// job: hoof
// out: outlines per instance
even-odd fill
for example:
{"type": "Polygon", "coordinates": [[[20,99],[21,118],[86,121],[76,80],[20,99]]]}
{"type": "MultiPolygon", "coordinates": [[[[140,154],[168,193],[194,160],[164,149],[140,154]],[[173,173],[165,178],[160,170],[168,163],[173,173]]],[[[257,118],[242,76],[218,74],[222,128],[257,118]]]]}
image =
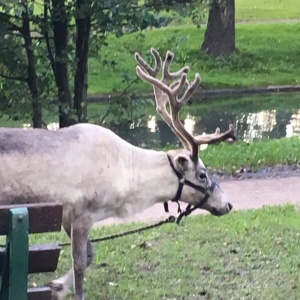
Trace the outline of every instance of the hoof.
{"type": "Polygon", "coordinates": [[[66,291],[64,286],[63,283],[59,282],[55,280],[47,284],[51,289],[51,300],[63,300],[67,294],[69,292],[67,291],[66,291]]]}

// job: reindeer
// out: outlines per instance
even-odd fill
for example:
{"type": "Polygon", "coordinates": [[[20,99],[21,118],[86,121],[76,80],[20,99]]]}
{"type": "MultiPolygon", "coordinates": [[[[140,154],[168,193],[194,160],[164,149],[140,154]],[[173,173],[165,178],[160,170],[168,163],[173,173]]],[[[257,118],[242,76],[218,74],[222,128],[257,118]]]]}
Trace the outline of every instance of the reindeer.
{"type": "Polygon", "coordinates": [[[106,128],[89,124],[79,124],[55,131],[48,131],[44,129],[31,129],[27,130],[0,128],[0,205],[11,204],[58,202],[63,205],[63,227],[71,239],[73,266],[64,276],[51,282],[53,293],[53,299],[64,299],[74,281],[75,291],[75,300],[84,300],[84,271],[92,263],[93,251],[89,238],[89,233],[94,223],[110,217],[124,217],[141,211],[157,203],[166,201],[171,199],[175,201],[181,200],[191,205],[197,206],[219,216],[229,213],[232,208],[220,186],[214,182],[198,155],[199,144],[210,144],[229,139],[235,139],[232,127],[224,133],[218,132],[204,136],[194,136],[187,132],[179,118],[179,109],[186,104],[199,85],[200,77],[198,73],[192,83],[187,82],[187,74],[189,70],[187,66],[174,73],[170,72],[170,67],[174,54],[168,51],[163,62],[161,57],[155,49],[150,49],[155,61],[155,67],[151,68],[137,52],[135,58],[138,64],[136,71],[139,77],[153,86],[157,111],[181,142],[185,149],[164,152],[144,149],[131,145],[106,128]],[[162,70],[162,80],[156,77],[162,70]]]}

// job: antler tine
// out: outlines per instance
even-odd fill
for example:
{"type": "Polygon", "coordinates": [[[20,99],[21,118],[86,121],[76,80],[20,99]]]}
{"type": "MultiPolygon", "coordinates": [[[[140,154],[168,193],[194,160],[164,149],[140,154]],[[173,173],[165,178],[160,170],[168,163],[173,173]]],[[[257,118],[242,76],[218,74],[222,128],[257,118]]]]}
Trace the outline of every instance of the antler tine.
{"type": "Polygon", "coordinates": [[[146,62],[144,60],[139,53],[136,52],[135,54],[135,58],[138,64],[151,76],[156,77],[160,70],[161,70],[162,64],[162,60],[160,54],[154,48],[150,48],[152,49],[150,50],[155,60],[155,67],[153,68],[146,62]]]}
{"type": "Polygon", "coordinates": [[[151,75],[142,70],[143,69],[139,66],[137,66],[136,69],[136,73],[137,73],[139,77],[157,87],[169,96],[173,95],[172,94],[172,90],[166,85],[156,78],[151,76],[151,75]]]}
{"type": "Polygon", "coordinates": [[[201,78],[199,73],[196,73],[194,81],[190,84],[187,82],[188,83],[188,87],[185,91],[181,98],[177,100],[182,104],[180,105],[185,105],[190,99],[199,86],[201,81],[201,78]]]}
{"type": "MultiPolygon", "coordinates": [[[[170,87],[170,89],[173,95],[177,96],[186,84],[188,84],[189,87],[189,83],[187,81],[187,77],[185,73],[183,73],[178,81],[175,82],[176,84],[173,83],[170,87]]],[[[181,101],[177,100],[177,97],[175,97],[174,100],[175,100],[173,104],[177,107],[179,108],[183,105],[181,101]]],[[[171,99],[170,100],[171,102],[171,99]]]]}
{"type": "Polygon", "coordinates": [[[194,81],[190,84],[188,83],[187,78],[186,74],[182,72],[180,80],[172,83],[169,87],[161,81],[151,76],[145,72],[137,65],[136,70],[139,77],[146,81],[151,83],[169,96],[169,101],[172,108],[174,112],[178,113],[181,107],[186,104],[199,85],[201,80],[200,75],[197,73],[194,81]],[[183,96],[178,100],[178,95],[182,89],[187,83],[188,87],[183,96]]]}
{"type": "Polygon", "coordinates": [[[179,71],[175,72],[170,72],[170,66],[172,62],[174,57],[174,53],[170,51],[167,51],[167,53],[165,59],[163,63],[163,80],[172,80],[179,79],[182,75],[183,74],[187,74],[189,71],[190,70],[188,66],[186,66],[180,69],[179,71]]]}
{"type": "Polygon", "coordinates": [[[187,75],[183,73],[180,80],[170,86],[172,87],[171,92],[169,95],[169,99],[171,114],[171,118],[174,126],[184,139],[188,142],[192,160],[195,162],[198,160],[198,153],[199,147],[192,134],[189,133],[181,122],[179,118],[179,111],[182,106],[190,99],[192,95],[196,90],[200,83],[201,78],[199,74],[196,74],[195,79],[190,85],[186,79],[187,75]],[[182,89],[185,84],[189,85],[183,96],[178,100],[178,95],[182,89]]]}
{"type": "Polygon", "coordinates": [[[235,141],[236,139],[235,133],[234,126],[233,124],[230,124],[228,130],[222,133],[221,133],[219,128],[217,128],[215,133],[212,134],[202,135],[194,137],[195,140],[198,145],[207,144],[212,144],[223,141],[235,141]]]}

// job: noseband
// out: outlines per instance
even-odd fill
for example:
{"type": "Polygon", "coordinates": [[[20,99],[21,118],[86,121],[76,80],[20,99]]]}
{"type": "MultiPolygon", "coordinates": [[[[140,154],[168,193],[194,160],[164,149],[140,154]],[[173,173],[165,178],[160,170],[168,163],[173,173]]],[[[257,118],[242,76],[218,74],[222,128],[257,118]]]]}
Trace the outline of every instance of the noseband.
{"type": "MultiPolygon", "coordinates": [[[[177,218],[176,223],[178,224],[182,218],[188,215],[196,209],[201,208],[208,200],[210,196],[211,195],[207,192],[209,191],[213,191],[214,190],[216,186],[216,182],[212,180],[212,183],[210,187],[206,188],[204,188],[195,184],[184,178],[182,174],[176,170],[176,169],[169,155],[167,155],[168,160],[171,167],[173,171],[177,177],[179,181],[179,185],[176,194],[171,200],[173,202],[177,202],[178,206],[178,211],[179,215],[177,218]],[[188,204],[188,205],[184,211],[181,210],[179,201],[181,197],[184,185],[186,185],[195,189],[199,191],[204,194],[204,196],[202,200],[198,203],[195,205],[188,204]]],[[[169,212],[168,206],[168,202],[164,202],[164,207],[166,212],[169,212]]]]}

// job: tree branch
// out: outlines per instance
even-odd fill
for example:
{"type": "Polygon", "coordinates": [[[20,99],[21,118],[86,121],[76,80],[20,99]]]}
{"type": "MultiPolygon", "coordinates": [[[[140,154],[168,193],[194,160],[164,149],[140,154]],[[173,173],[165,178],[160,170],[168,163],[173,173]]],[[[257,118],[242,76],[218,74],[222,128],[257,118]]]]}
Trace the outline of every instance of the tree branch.
{"type": "Polygon", "coordinates": [[[16,25],[11,22],[7,22],[9,25],[10,26],[6,29],[9,31],[17,31],[22,34],[23,34],[23,32],[22,28],[16,25]]]}
{"type": "MultiPolygon", "coordinates": [[[[135,84],[139,79],[139,78],[137,75],[136,78],[131,81],[128,85],[117,97],[117,101],[121,98],[127,94],[127,92],[133,84],[135,84]]],[[[106,112],[102,117],[99,123],[101,125],[102,125],[106,118],[110,113],[112,109],[112,105],[110,105],[110,106],[107,110],[106,112]]],[[[112,104],[111,102],[110,100],[110,104],[112,104]]]]}
{"type": "Polygon", "coordinates": [[[0,19],[9,26],[7,29],[7,30],[12,31],[17,31],[21,33],[22,33],[22,27],[19,26],[12,22],[10,19],[13,18],[17,20],[22,20],[22,19],[15,16],[10,15],[2,12],[0,12],[0,19]]]}
{"type": "Polygon", "coordinates": [[[27,78],[16,76],[12,76],[0,73],[0,77],[8,80],[12,80],[24,82],[27,82],[27,78]]]}
{"type": "Polygon", "coordinates": [[[49,3],[50,2],[46,1],[44,3],[44,25],[45,27],[44,32],[44,36],[46,43],[48,54],[53,72],[55,77],[56,71],[55,60],[51,47],[49,34],[48,27],[48,15],[49,3]]]}
{"type": "Polygon", "coordinates": [[[17,17],[19,16],[12,15],[2,12],[0,12],[0,17],[4,17],[8,19],[13,18],[17,20],[20,20],[21,22],[22,18],[23,17],[17,17]]]}

